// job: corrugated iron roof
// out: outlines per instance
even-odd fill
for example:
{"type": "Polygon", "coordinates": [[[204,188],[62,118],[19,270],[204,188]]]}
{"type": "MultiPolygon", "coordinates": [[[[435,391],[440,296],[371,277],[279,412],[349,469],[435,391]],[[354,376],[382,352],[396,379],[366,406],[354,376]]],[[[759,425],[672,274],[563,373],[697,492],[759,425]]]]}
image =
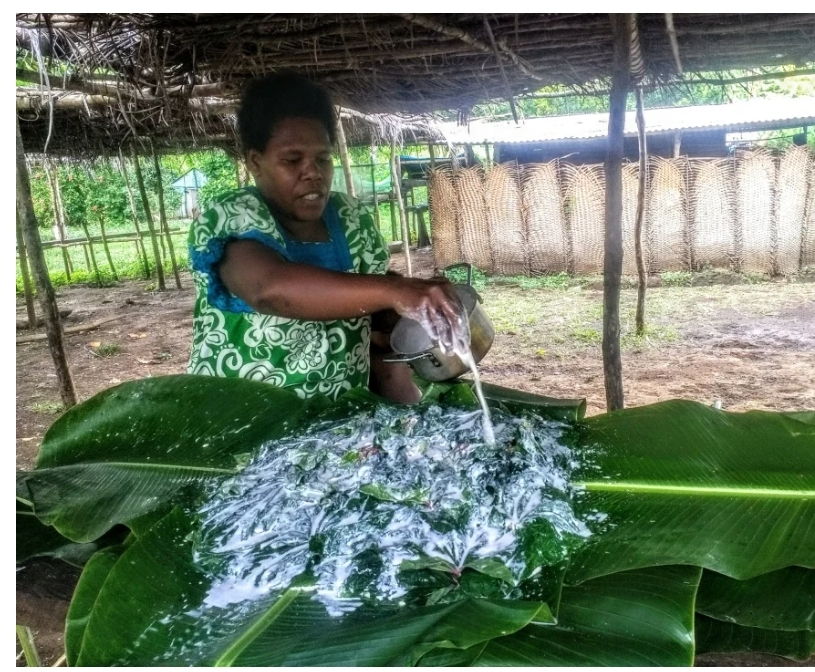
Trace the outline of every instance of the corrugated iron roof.
{"type": "MultiPolygon", "coordinates": [[[[781,121],[786,126],[815,125],[815,98],[766,99],[714,105],[645,109],[646,132],[652,134],[676,131],[710,129],[724,129],[730,131],[759,130],[763,127],[778,125],[781,121]]],[[[469,128],[450,124],[439,124],[439,129],[451,143],[464,144],[536,142],[559,140],[607,137],[609,113],[590,114],[524,119],[519,126],[512,121],[471,121],[469,128]]],[[[635,111],[626,112],[625,131],[626,136],[636,136],[635,111]]]]}

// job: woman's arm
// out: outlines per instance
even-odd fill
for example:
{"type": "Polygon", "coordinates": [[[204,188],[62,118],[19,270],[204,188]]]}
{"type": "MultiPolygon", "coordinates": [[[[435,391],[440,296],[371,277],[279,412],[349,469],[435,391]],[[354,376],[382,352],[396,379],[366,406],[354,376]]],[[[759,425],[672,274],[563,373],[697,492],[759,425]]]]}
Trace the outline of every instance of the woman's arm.
{"type": "Polygon", "coordinates": [[[450,283],[444,280],[423,280],[391,275],[364,275],[327,270],[306,264],[288,262],[273,250],[254,240],[234,240],[228,243],[218,270],[222,281],[229,291],[242,299],[258,312],[299,319],[318,320],[348,319],[390,308],[430,326],[431,336],[450,349],[454,345],[462,312],[461,304],[450,283]]]}

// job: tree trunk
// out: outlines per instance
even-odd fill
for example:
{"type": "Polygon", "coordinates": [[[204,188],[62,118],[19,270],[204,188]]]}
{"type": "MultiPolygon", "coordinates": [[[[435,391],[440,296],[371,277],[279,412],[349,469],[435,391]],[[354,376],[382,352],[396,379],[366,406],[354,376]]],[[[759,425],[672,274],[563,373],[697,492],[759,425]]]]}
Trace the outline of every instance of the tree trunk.
{"type": "Polygon", "coordinates": [[[629,86],[629,50],[630,38],[627,14],[610,14],[613,37],[613,63],[609,123],[605,169],[605,229],[603,342],[602,344],[607,410],[612,411],[624,408],[620,338],[619,306],[623,255],[622,232],[622,172],[623,144],[626,100],[629,86]]]}
{"type": "Polygon", "coordinates": [[[132,190],[127,173],[127,169],[121,148],[119,153],[120,167],[125,183],[133,219],[137,236],[137,253],[140,251],[144,272],[145,279],[150,278],[150,271],[144,242],[142,237],[132,190]]]}
{"type": "Polygon", "coordinates": [[[398,205],[401,227],[403,243],[403,251],[405,256],[406,270],[408,277],[412,277],[412,267],[410,255],[410,234],[401,194],[401,170],[399,164],[399,158],[396,151],[395,137],[391,138],[391,163],[392,185],[394,193],[394,199],[398,205]]]}
{"type": "Polygon", "coordinates": [[[154,146],[152,146],[152,153],[157,179],[157,186],[159,209],[160,225],[162,230],[166,236],[172,269],[176,283],[177,289],[182,289],[178,267],[174,252],[174,246],[167,221],[164,200],[164,194],[162,181],[162,177],[159,160],[154,146]]]}
{"type": "Polygon", "coordinates": [[[646,139],[643,97],[641,87],[637,86],[635,91],[637,110],[636,116],[638,133],[639,165],[639,173],[637,207],[635,226],[635,252],[639,283],[635,322],[637,334],[641,336],[645,334],[645,325],[644,318],[647,278],[642,249],[642,227],[644,214],[648,167],[647,158],[647,143],[646,139]]]}
{"type": "Polygon", "coordinates": [[[100,228],[103,247],[114,279],[117,283],[119,280],[118,275],[114,266],[111,253],[109,247],[106,236],[104,218],[101,210],[97,209],[96,214],[100,224],[100,228]]]}
{"type": "Polygon", "coordinates": [[[17,209],[22,232],[34,275],[41,310],[45,319],[45,326],[50,350],[55,366],[61,398],[65,407],[69,408],[77,403],[77,397],[66,358],[63,331],[55,296],[46,265],[32,200],[28,173],[18,120],[16,120],[16,191],[17,209]]]}
{"type": "Polygon", "coordinates": [[[355,198],[356,197],[354,184],[343,125],[339,112],[337,115],[337,136],[340,158],[343,170],[348,195],[355,198]]]}
{"type": "Polygon", "coordinates": [[[157,274],[158,289],[163,292],[166,288],[162,260],[160,253],[153,220],[141,170],[138,156],[134,144],[133,149],[133,157],[137,183],[144,208],[151,240],[157,274]]]}
{"type": "Polygon", "coordinates": [[[37,327],[37,321],[28,264],[27,251],[20,224],[19,214],[16,215],[16,235],[24,293],[28,317],[28,328],[32,330],[37,327]]]}

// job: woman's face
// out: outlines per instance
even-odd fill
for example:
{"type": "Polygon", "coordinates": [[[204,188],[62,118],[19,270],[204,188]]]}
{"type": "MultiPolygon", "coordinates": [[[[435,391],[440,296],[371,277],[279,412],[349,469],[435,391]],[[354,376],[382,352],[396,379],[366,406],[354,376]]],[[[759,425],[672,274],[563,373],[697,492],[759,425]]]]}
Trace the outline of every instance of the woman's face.
{"type": "Polygon", "coordinates": [[[255,178],[256,184],[263,196],[277,207],[276,214],[291,223],[319,221],[328,201],[333,175],[332,147],[327,131],[319,121],[305,118],[286,118],[276,125],[263,153],[250,149],[247,155],[248,168],[255,178]]]}

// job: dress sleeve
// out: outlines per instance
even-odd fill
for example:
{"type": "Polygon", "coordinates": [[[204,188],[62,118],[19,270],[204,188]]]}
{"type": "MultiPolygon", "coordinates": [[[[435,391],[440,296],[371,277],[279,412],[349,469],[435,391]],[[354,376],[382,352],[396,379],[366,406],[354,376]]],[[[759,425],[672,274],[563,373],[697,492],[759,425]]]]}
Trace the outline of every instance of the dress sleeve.
{"type": "Polygon", "coordinates": [[[209,304],[221,310],[233,312],[255,312],[244,301],[230,292],[221,281],[217,267],[223,256],[227,241],[238,239],[253,239],[277,251],[285,260],[289,258],[283,238],[265,206],[250,189],[242,189],[227,194],[216,200],[212,207],[203,213],[192,223],[188,240],[191,268],[207,286],[207,299],[209,304]]]}

